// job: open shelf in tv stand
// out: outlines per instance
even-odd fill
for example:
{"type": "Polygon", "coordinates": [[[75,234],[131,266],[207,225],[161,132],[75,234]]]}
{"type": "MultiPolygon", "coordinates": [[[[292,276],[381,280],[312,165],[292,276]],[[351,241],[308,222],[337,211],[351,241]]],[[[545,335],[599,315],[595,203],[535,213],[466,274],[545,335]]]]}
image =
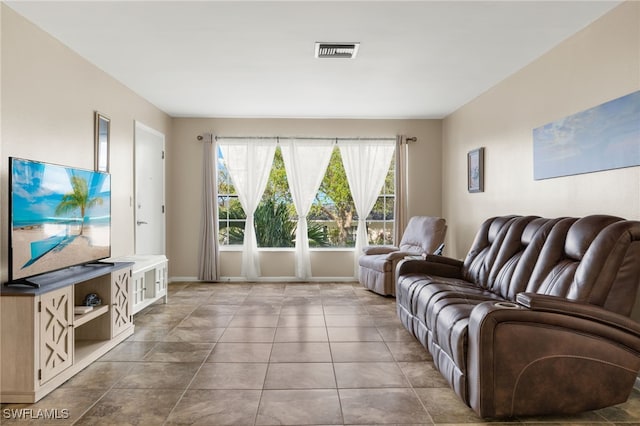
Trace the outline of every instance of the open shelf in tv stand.
{"type": "Polygon", "coordinates": [[[39,400],[113,348],[132,334],[134,330],[132,308],[131,261],[111,264],[74,267],[31,278],[39,284],[39,288],[2,287],[0,295],[0,349],[2,362],[0,366],[0,398],[2,403],[32,403],[39,400]],[[102,304],[81,315],[74,315],[74,305],[80,305],[88,293],[97,293],[102,300],[102,304]]]}
{"type": "Polygon", "coordinates": [[[94,309],[86,313],[82,314],[75,314],[74,316],[73,325],[74,329],[79,327],[96,318],[109,312],[109,305],[102,305],[100,306],[94,307],[94,309]]]}

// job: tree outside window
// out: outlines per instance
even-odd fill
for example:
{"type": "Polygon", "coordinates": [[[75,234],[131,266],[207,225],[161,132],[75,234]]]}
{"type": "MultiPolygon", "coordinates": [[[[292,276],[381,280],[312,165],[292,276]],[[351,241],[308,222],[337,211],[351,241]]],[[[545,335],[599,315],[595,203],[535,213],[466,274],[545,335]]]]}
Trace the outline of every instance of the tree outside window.
{"type": "MultiPolygon", "coordinates": [[[[353,247],[355,243],[355,234],[358,219],[339,150],[336,146],[333,151],[329,165],[308,216],[308,234],[310,247],[353,247]]],[[[258,247],[294,247],[297,216],[292,200],[281,151],[277,146],[267,187],[254,216],[258,247]]],[[[241,206],[229,175],[225,167],[221,152],[218,149],[218,197],[219,243],[226,246],[242,245],[246,215],[241,206]]],[[[373,245],[393,244],[393,237],[395,192],[394,187],[395,165],[393,160],[377,201],[367,220],[369,243],[373,245]]]]}
{"type": "Polygon", "coordinates": [[[228,172],[224,164],[220,149],[217,149],[217,168],[218,202],[219,234],[219,243],[226,246],[239,245],[243,244],[246,215],[242,207],[228,172]]]}

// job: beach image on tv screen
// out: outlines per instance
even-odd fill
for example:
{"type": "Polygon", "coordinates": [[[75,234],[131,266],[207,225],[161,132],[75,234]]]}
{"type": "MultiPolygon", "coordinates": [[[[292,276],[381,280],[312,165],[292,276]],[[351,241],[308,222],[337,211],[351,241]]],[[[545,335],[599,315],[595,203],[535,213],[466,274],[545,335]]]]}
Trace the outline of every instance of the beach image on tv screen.
{"type": "Polygon", "coordinates": [[[11,235],[12,279],[19,279],[66,267],[109,257],[110,253],[110,174],[24,160],[13,159],[11,169],[11,235]]]}

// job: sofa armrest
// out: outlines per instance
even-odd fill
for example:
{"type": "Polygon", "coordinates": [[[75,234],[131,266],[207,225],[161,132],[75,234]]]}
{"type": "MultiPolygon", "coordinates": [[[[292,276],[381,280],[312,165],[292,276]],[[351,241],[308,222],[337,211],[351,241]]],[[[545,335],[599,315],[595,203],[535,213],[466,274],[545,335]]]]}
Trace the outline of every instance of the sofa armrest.
{"type": "Polygon", "coordinates": [[[517,297],[518,303],[491,301],[476,304],[470,315],[468,329],[468,403],[481,417],[507,417],[593,410],[623,402],[627,399],[640,369],[640,331],[638,326],[627,322],[627,318],[578,302],[571,302],[558,297],[523,294],[517,297]],[[610,383],[605,393],[592,392],[597,388],[610,383]]]}
{"type": "Polygon", "coordinates": [[[421,258],[417,260],[422,260],[421,254],[420,253],[404,251],[396,251],[387,254],[386,259],[390,261],[398,260],[403,259],[407,257],[414,256],[420,257],[421,258]]]}
{"type": "Polygon", "coordinates": [[[463,261],[456,259],[444,256],[431,254],[425,254],[424,257],[426,261],[433,263],[453,266],[457,268],[462,269],[463,261]]]}
{"type": "Polygon", "coordinates": [[[449,278],[453,278],[462,279],[462,268],[463,262],[456,259],[445,257],[426,254],[424,260],[414,259],[406,259],[401,261],[398,265],[396,272],[398,276],[415,273],[419,273],[429,275],[434,275],[449,278]]]}
{"type": "Polygon", "coordinates": [[[366,246],[362,249],[364,255],[375,255],[386,254],[397,251],[400,249],[398,247],[390,246],[366,246]]]}
{"type": "Polygon", "coordinates": [[[584,303],[570,300],[558,297],[533,293],[519,293],[516,297],[517,302],[521,305],[533,311],[551,312],[578,317],[621,329],[627,332],[632,333],[640,337],[640,323],[629,318],[594,305],[584,303]]]}

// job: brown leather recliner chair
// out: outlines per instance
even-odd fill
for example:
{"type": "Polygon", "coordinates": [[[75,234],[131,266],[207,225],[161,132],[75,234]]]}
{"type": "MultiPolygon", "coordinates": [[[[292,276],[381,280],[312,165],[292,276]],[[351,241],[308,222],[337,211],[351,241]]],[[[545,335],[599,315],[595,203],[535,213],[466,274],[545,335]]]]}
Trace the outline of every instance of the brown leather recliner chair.
{"type": "Polygon", "coordinates": [[[482,225],[470,250],[464,261],[438,256],[427,256],[427,260],[404,260],[397,267],[397,308],[401,321],[432,354],[434,364],[461,399],[482,417],[509,417],[527,415],[568,414],[601,408],[624,402],[628,398],[640,369],[640,324],[630,319],[640,285],[640,222],[602,215],[579,218],[550,219],[512,216],[490,218],[482,225]]]}
{"type": "Polygon", "coordinates": [[[390,246],[368,246],[363,249],[363,253],[359,258],[359,281],[364,287],[381,295],[395,295],[395,271],[397,263],[406,256],[419,256],[433,253],[443,243],[447,229],[445,219],[437,217],[415,216],[409,220],[401,241],[398,247],[390,246]]]}

